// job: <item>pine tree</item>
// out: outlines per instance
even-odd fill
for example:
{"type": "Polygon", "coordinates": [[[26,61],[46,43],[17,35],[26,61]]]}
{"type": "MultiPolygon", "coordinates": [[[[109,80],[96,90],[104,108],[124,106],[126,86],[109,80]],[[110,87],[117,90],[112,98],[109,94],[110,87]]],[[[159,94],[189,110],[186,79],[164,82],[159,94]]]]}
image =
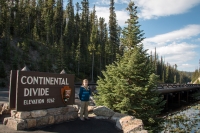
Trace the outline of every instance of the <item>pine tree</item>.
{"type": "Polygon", "coordinates": [[[108,36],[107,24],[105,24],[104,28],[105,36],[104,41],[105,39],[105,53],[104,57],[105,55],[104,59],[105,57],[105,63],[104,61],[105,66],[111,63],[111,62],[112,48],[110,43],[109,42],[109,36],[108,38],[109,34],[108,36]]]}
{"type": "MultiPolygon", "coordinates": [[[[102,71],[104,77],[99,77],[97,89],[99,94],[96,98],[97,98],[97,104],[107,106],[115,111],[136,116],[136,118],[142,119],[146,129],[154,132],[158,132],[162,127],[162,122],[164,121],[156,116],[161,113],[162,107],[165,103],[158,93],[156,87],[158,79],[158,76],[154,74],[154,68],[153,63],[151,63],[148,55],[146,50],[143,49],[143,45],[141,43],[143,37],[137,38],[136,34],[134,29],[128,31],[127,28],[123,32],[123,37],[128,39],[123,41],[123,45],[126,46],[123,56],[118,58],[115,62],[107,66],[105,71],[102,71]]],[[[130,13],[130,18],[128,21],[128,27],[132,25],[132,27],[137,27],[135,22],[136,12],[134,11],[136,9],[134,3],[130,1],[128,8],[127,8],[130,13]],[[135,17],[132,17],[133,10],[135,17]]],[[[142,32],[139,33],[143,36],[142,32]]]]}
{"type": "Polygon", "coordinates": [[[68,3],[66,13],[66,19],[69,21],[67,22],[66,23],[65,35],[67,39],[66,38],[66,42],[69,48],[71,47],[74,42],[74,9],[73,5],[72,0],[69,0],[68,3]]]}
{"type": "Polygon", "coordinates": [[[80,18],[79,14],[80,6],[78,2],[76,4],[76,11],[75,22],[74,26],[75,24],[74,34],[74,38],[75,52],[74,50],[76,65],[76,69],[75,71],[78,76],[79,74],[80,68],[81,52],[80,47],[81,47],[80,32],[81,31],[80,26],[80,18]]]}
{"type": "Polygon", "coordinates": [[[92,83],[94,80],[94,63],[95,53],[97,49],[98,35],[98,28],[97,24],[96,20],[97,22],[95,7],[94,8],[92,14],[93,17],[91,18],[93,19],[92,22],[92,30],[90,38],[90,42],[88,46],[88,49],[90,53],[92,56],[92,83]]]}
{"type": "Polygon", "coordinates": [[[81,2],[82,6],[82,10],[80,24],[80,48],[81,58],[80,62],[81,61],[79,65],[80,65],[79,68],[83,69],[81,70],[85,75],[87,72],[88,76],[91,71],[90,63],[90,59],[89,57],[90,57],[88,49],[88,47],[90,40],[90,33],[89,35],[91,28],[89,22],[89,2],[88,0],[84,0],[81,2]]]}
{"type": "Polygon", "coordinates": [[[14,57],[12,59],[12,67],[11,65],[12,70],[18,70],[18,64],[19,60],[18,57],[19,59],[17,51],[13,51],[14,53],[14,57]]]}
{"type": "Polygon", "coordinates": [[[75,60],[77,63],[77,72],[76,70],[77,74],[78,75],[79,75],[80,65],[80,59],[81,61],[80,53],[81,55],[80,51],[81,53],[80,48],[80,40],[76,48],[75,55],[75,60]]]}
{"type": "Polygon", "coordinates": [[[99,19],[99,23],[98,27],[99,31],[99,35],[98,39],[99,41],[99,45],[97,50],[99,54],[99,73],[100,71],[99,75],[101,76],[102,73],[101,72],[105,67],[104,61],[105,59],[105,45],[107,40],[106,39],[106,34],[104,29],[107,28],[105,24],[105,19],[101,17],[99,19]]]}
{"type": "Polygon", "coordinates": [[[122,40],[121,38],[122,44],[124,48],[129,50],[134,48],[136,46],[140,44],[144,39],[143,35],[144,35],[143,31],[139,29],[140,27],[141,26],[137,24],[139,23],[138,21],[137,10],[136,10],[137,8],[138,7],[133,5],[135,4],[131,2],[127,8],[127,9],[129,12],[130,17],[126,23],[128,24],[127,28],[126,26],[122,32],[123,36],[122,40]],[[134,8],[132,7],[134,6],[134,8]]]}
{"type": "Polygon", "coordinates": [[[74,41],[75,47],[77,47],[80,40],[79,41],[80,35],[80,18],[79,14],[80,6],[78,2],[76,4],[76,12],[75,19],[74,24],[75,22],[74,27],[74,41]]]}
{"type": "Polygon", "coordinates": [[[112,63],[116,58],[116,56],[119,52],[119,45],[116,44],[120,44],[116,41],[119,41],[117,29],[118,28],[117,25],[116,12],[115,14],[114,0],[110,0],[110,9],[109,24],[109,32],[110,30],[109,34],[110,34],[109,42],[111,46],[111,51],[112,49],[111,54],[112,54],[111,58],[111,62],[109,63],[112,63]]]}
{"type": "MultiPolygon", "coordinates": [[[[45,24],[44,22],[45,26],[45,33],[46,37],[45,42],[47,46],[49,46],[53,45],[53,40],[52,40],[53,38],[52,31],[53,25],[51,24],[59,23],[59,26],[56,25],[56,29],[60,29],[60,25],[61,26],[59,22],[60,22],[59,20],[55,20],[54,17],[54,10],[55,0],[47,0],[49,1],[45,1],[45,3],[43,4],[45,4],[42,16],[44,20],[45,24]],[[56,23],[51,23],[54,21],[56,23]]],[[[60,4],[58,0],[56,8],[57,9],[56,12],[57,14],[57,10],[60,11],[59,9],[62,8],[59,4],[60,4]]],[[[61,37],[59,35],[61,34],[56,32],[56,36],[57,35],[56,38],[58,43],[59,38],[57,38],[57,37],[61,37]]],[[[60,19],[62,19],[62,17],[63,16],[58,16],[56,17],[61,17],[60,19]]]]}
{"type": "Polygon", "coordinates": [[[6,76],[6,70],[4,65],[5,65],[3,61],[1,59],[0,62],[0,78],[5,78],[6,76]]]}

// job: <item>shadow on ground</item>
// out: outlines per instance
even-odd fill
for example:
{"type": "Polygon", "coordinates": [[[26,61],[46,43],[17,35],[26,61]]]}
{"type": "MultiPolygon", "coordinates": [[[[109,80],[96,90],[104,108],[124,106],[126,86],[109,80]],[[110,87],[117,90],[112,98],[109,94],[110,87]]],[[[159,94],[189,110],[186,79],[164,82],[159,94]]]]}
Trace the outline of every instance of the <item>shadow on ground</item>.
{"type": "Polygon", "coordinates": [[[90,118],[90,120],[81,121],[79,118],[75,119],[75,120],[62,123],[48,126],[44,127],[36,128],[24,131],[16,131],[7,127],[4,125],[2,125],[2,120],[3,122],[4,117],[8,117],[11,115],[0,115],[0,133],[24,133],[28,132],[35,133],[123,133],[123,131],[116,128],[115,124],[116,123],[109,120],[99,120],[94,118],[90,118]]]}
{"type": "Polygon", "coordinates": [[[115,127],[115,123],[112,122],[107,120],[99,120],[92,118],[90,120],[84,121],[79,120],[81,119],[76,119],[76,120],[59,124],[53,125],[46,127],[45,127],[41,129],[36,129],[30,131],[33,131],[42,130],[42,131],[58,133],[121,133],[123,132],[115,127]]]}

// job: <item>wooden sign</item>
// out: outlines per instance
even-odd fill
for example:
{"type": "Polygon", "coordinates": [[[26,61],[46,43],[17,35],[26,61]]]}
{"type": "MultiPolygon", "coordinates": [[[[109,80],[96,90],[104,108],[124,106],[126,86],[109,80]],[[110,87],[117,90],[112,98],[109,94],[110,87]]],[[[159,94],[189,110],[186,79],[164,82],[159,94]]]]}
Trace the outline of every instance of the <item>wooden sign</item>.
{"type": "Polygon", "coordinates": [[[62,107],[67,105],[65,104],[71,105],[69,104],[74,104],[75,97],[74,82],[74,75],[72,74],[62,74],[46,73],[42,72],[22,71],[17,71],[16,93],[16,110],[19,111],[27,111],[44,109],[62,107]],[[64,91],[67,91],[67,93],[61,93],[61,88],[64,88],[64,91]],[[64,100],[67,99],[67,101],[64,100]],[[70,94],[69,92],[70,89],[70,94]]]}
{"type": "Polygon", "coordinates": [[[11,70],[10,73],[10,78],[9,93],[9,108],[11,109],[15,109],[16,97],[16,86],[17,74],[17,70],[11,70]]]}

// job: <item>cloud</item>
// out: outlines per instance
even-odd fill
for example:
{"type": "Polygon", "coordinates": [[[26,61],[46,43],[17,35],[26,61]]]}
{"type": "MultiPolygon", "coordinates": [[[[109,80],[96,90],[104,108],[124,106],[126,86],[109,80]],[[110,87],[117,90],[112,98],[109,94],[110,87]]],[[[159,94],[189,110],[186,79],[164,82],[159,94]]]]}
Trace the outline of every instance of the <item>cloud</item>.
{"type": "MultiPolygon", "coordinates": [[[[101,1],[97,0],[94,4],[99,5],[109,5],[110,4],[110,0],[99,0],[101,1]]],[[[115,0],[114,2],[117,4],[128,4],[130,0],[115,0]]]]}
{"type": "Polygon", "coordinates": [[[178,41],[191,38],[192,37],[196,36],[200,34],[200,25],[189,25],[187,26],[182,29],[170,32],[165,34],[157,35],[154,37],[145,39],[145,41],[143,42],[150,43],[155,43],[159,45],[165,45],[167,43],[175,41],[178,41]]]}
{"type": "Polygon", "coordinates": [[[95,2],[96,5],[109,5],[110,3],[110,1],[108,0],[103,0],[95,2]]]}
{"type": "Polygon", "coordinates": [[[200,42],[200,38],[196,38],[198,39],[196,40],[200,42]]]}
{"type": "MultiPolygon", "coordinates": [[[[200,0],[189,0],[191,1],[185,0],[148,0],[134,0],[135,4],[138,6],[139,12],[138,14],[140,18],[147,19],[152,19],[164,16],[168,16],[173,15],[182,14],[187,12],[192,8],[199,4],[200,4],[200,0]]],[[[95,5],[100,6],[108,6],[110,5],[110,1],[108,0],[100,0],[102,1],[96,0],[94,3],[95,5]]],[[[129,0],[116,0],[114,1],[116,5],[119,4],[126,4],[126,5],[131,1],[129,0]]]]}
{"type": "MultiPolygon", "coordinates": [[[[165,59],[165,63],[167,63],[167,62],[171,65],[177,64],[178,65],[178,69],[180,70],[190,69],[194,70],[194,69],[193,65],[187,65],[189,61],[193,60],[198,54],[195,51],[195,49],[200,48],[198,45],[185,43],[186,42],[178,43],[174,42],[165,46],[157,47],[156,48],[156,52],[161,58],[161,56],[165,59]]],[[[148,50],[150,51],[148,52],[152,51],[154,54],[155,49],[153,48],[152,48],[148,50]]]]}
{"type": "MultiPolygon", "coordinates": [[[[109,10],[109,7],[104,7],[96,6],[95,9],[96,9],[96,13],[98,17],[102,17],[105,18],[105,21],[108,25],[110,12],[109,10]]],[[[115,10],[115,11],[117,18],[117,23],[121,26],[125,25],[125,21],[129,18],[129,16],[127,12],[128,11],[122,10],[115,10]]]]}
{"type": "Polygon", "coordinates": [[[198,52],[200,48],[200,47],[198,44],[194,44],[186,42],[184,41],[187,39],[191,38],[200,34],[200,25],[189,25],[179,30],[174,31],[164,34],[159,35],[149,38],[148,38],[143,41],[145,50],[146,49],[149,49],[149,54],[152,50],[153,54],[156,46],[156,51],[158,55],[164,57],[165,59],[165,63],[167,62],[171,64],[172,65],[177,64],[179,70],[184,70],[186,69],[191,71],[195,69],[194,66],[195,65],[185,65],[189,62],[193,60],[198,56],[198,52]]]}
{"type": "Polygon", "coordinates": [[[199,4],[200,4],[200,0],[189,0],[191,1],[185,0],[151,0],[135,0],[136,5],[138,6],[140,10],[139,15],[140,18],[148,19],[157,18],[162,16],[166,16],[173,15],[182,14],[189,11],[190,9],[199,4]]]}

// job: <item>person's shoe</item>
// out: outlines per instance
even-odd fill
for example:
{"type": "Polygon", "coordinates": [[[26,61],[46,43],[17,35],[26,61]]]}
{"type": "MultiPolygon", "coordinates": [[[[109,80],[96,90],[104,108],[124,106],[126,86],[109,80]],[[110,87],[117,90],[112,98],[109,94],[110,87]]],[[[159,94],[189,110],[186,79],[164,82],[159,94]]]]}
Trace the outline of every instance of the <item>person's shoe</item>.
{"type": "Polygon", "coordinates": [[[89,120],[88,116],[87,118],[84,119],[89,120]]]}
{"type": "Polygon", "coordinates": [[[84,121],[84,118],[80,118],[81,121],[84,121]]]}

